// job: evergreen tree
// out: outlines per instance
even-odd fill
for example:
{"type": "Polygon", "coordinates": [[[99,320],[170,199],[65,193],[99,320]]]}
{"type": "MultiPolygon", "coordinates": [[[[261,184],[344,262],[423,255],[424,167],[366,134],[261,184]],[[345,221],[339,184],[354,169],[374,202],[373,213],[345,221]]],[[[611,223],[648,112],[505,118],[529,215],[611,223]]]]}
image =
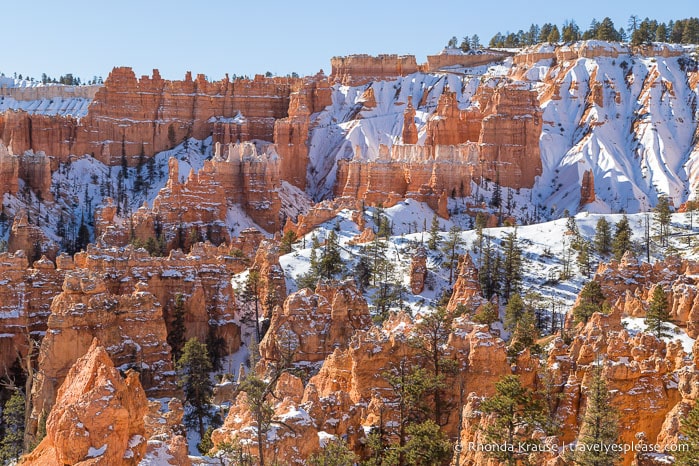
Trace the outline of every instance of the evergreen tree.
{"type": "Polygon", "coordinates": [[[620,260],[626,251],[632,250],[632,231],[627,217],[624,215],[615,226],[615,232],[612,244],[612,250],[615,260],[620,260]]]}
{"type": "Polygon", "coordinates": [[[448,262],[449,274],[449,284],[453,284],[454,273],[459,255],[458,251],[463,245],[463,240],[461,236],[461,230],[459,226],[455,224],[450,229],[447,235],[447,238],[442,250],[445,255],[448,262]]]}
{"type": "Polygon", "coordinates": [[[611,41],[619,41],[621,40],[612,20],[608,17],[605,17],[599,25],[596,32],[596,39],[600,40],[611,41]]]}
{"type": "Polygon", "coordinates": [[[497,307],[493,303],[489,302],[482,306],[481,306],[473,317],[473,322],[480,324],[492,325],[494,323],[499,320],[499,315],[497,307]]]}
{"type": "Polygon", "coordinates": [[[212,368],[206,345],[202,343],[195,337],[188,340],[184,346],[181,356],[177,362],[177,369],[179,377],[179,383],[184,392],[186,402],[192,407],[184,420],[191,426],[197,426],[201,439],[205,434],[204,419],[210,417],[211,397],[213,393],[213,384],[210,379],[209,374],[212,368]]]}
{"type": "Polygon", "coordinates": [[[571,21],[564,23],[562,31],[562,37],[563,41],[567,43],[572,42],[578,41],[581,37],[580,30],[575,21],[571,21]]]}
{"type": "Polygon", "coordinates": [[[598,254],[605,256],[611,252],[612,242],[611,226],[605,217],[600,217],[596,224],[594,243],[594,247],[598,254]]]}
{"type": "Polygon", "coordinates": [[[410,338],[410,345],[416,348],[421,359],[420,365],[425,368],[434,382],[430,394],[433,400],[434,421],[436,425],[441,426],[448,424],[450,414],[455,406],[452,400],[447,399],[445,388],[458,371],[457,362],[448,356],[445,350],[447,342],[451,332],[454,319],[461,315],[460,310],[449,312],[443,307],[438,307],[425,315],[416,323],[414,331],[410,338]]]}
{"type": "Polygon", "coordinates": [[[577,261],[580,273],[586,277],[590,277],[592,270],[591,253],[590,251],[591,247],[589,241],[582,240],[578,249],[577,261]]]}
{"type": "Polygon", "coordinates": [[[580,322],[587,323],[592,314],[596,312],[604,312],[604,306],[605,298],[600,285],[597,281],[592,280],[586,284],[580,294],[580,303],[572,309],[575,322],[580,322]]]}
{"type": "Polygon", "coordinates": [[[502,265],[503,267],[503,284],[502,295],[505,300],[509,300],[511,294],[519,291],[522,279],[522,265],[523,267],[522,251],[518,243],[516,229],[512,232],[506,234],[502,244],[504,257],[502,265]]]}
{"type": "Polygon", "coordinates": [[[409,437],[403,448],[404,452],[404,465],[409,466],[447,466],[452,456],[452,445],[447,436],[433,420],[427,420],[423,422],[411,424],[406,428],[406,432],[409,437]]]}
{"type": "Polygon", "coordinates": [[[671,336],[667,324],[670,320],[670,316],[668,308],[668,303],[666,294],[660,285],[656,285],[650,302],[645,321],[647,326],[647,331],[657,336],[658,338],[671,336]]]}
{"type": "Polygon", "coordinates": [[[382,377],[391,388],[393,395],[393,402],[397,412],[396,427],[390,429],[398,439],[398,446],[396,450],[398,454],[398,464],[405,464],[405,448],[408,437],[407,429],[409,425],[422,422],[428,418],[429,408],[427,401],[427,394],[433,391],[435,387],[444,383],[430,376],[426,369],[415,365],[406,359],[402,359],[398,364],[391,364],[389,369],[381,374],[382,377]]]}
{"type": "Polygon", "coordinates": [[[696,466],[699,462],[699,402],[695,402],[694,406],[682,420],[680,431],[682,435],[682,439],[679,445],[684,448],[679,448],[675,455],[675,466],[696,466]]]}
{"type": "Polygon", "coordinates": [[[337,236],[334,230],[330,230],[326,239],[321,255],[318,268],[319,276],[328,279],[332,278],[337,274],[341,272],[343,267],[340,251],[340,247],[337,236]]]}
{"type": "Polygon", "coordinates": [[[550,33],[547,38],[547,42],[554,43],[559,43],[561,38],[560,33],[558,27],[554,24],[550,33]]]}
{"type": "Polygon", "coordinates": [[[172,349],[173,360],[176,361],[180,359],[185,342],[185,331],[186,333],[185,322],[184,297],[180,292],[175,295],[172,311],[172,328],[167,337],[167,340],[172,349]]]}
{"type": "Polygon", "coordinates": [[[357,457],[342,439],[333,439],[328,441],[321,451],[312,455],[308,460],[309,466],[354,466],[357,462],[357,457]]]}
{"type": "Polygon", "coordinates": [[[505,313],[504,324],[506,329],[511,332],[514,330],[521,318],[524,312],[524,302],[519,294],[512,295],[505,308],[505,313]]]}
{"type": "Polygon", "coordinates": [[[428,248],[431,250],[436,250],[438,245],[440,234],[439,236],[440,227],[438,219],[436,215],[433,215],[429,232],[430,233],[428,243],[428,248]]]}
{"type": "Polygon", "coordinates": [[[491,299],[499,288],[500,280],[501,276],[500,271],[500,257],[497,251],[493,248],[491,239],[488,235],[485,240],[485,244],[480,259],[481,265],[478,270],[479,281],[483,294],[486,299],[491,299]]]}
{"type": "Polygon", "coordinates": [[[275,344],[275,352],[278,356],[278,360],[270,363],[265,377],[258,375],[254,369],[259,358],[258,345],[253,341],[250,347],[250,359],[252,370],[248,371],[239,387],[240,391],[246,393],[245,402],[251,414],[256,433],[258,450],[258,464],[261,466],[265,465],[265,458],[264,454],[267,435],[272,426],[277,425],[284,427],[289,427],[284,424],[274,420],[273,393],[279,379],[283,373],[288,371],[291,366],[296,348],[288,335],[280,335],[275,344]]]}
{"type": "Polygon", "coordinates": [[[23,448],[25,423],[25,397],[21,390],[15,389],[2,410],[2,426],[4,426],[4,435],[0,441],[0,464],[5,464],[10,462],[19,458],[23,452],[23,448]]]}
{"type": "Polygon", "coordinates": [[[586,391],[587,397],[587,404],[578,439],[578,444],[587,446],[589,448],[575,450],[574,459],[576,465],[585,466],[611,466],[617,464],[621,458],[621,453],[608,447],[617,443],[619,434],[618,415],[611,403],[610,396],[602,372],[602,368],[600,364],[594,366],[592,379],[590,385],[586,391]]]}
{"type": "Polygon", "coordinates": [[[497,449],[487,454],[509,466],[513,466],[526,459],[529,454],[541,442],[534,437],[535,431],[542,431],[547,434],[552,432],[555,427],[551,422],[547,406],[538,395],[527,388],[522,386],[519,377],[512,375],[505,375],[495,385],[496,393],[481,403],[480,409],[484,414],[492,416],[493,422],[484,428],[486,441],[492,444],[500,444],[505,443],[512,447],[514,451],[501,450],[497,449]]]}
{"type": "Polygon", "coordinates": [[[252,306],[252,308],[256,334],[256,339],[258,343],[261,341],[262,337],[260,325],[260,289],[262,284],[260,275],[258,270],[250,269],[241,298],[247,304],[252,306]]]}
{"type": "Polygon", "coordinates": [[[391,307],[401,300],[402,286],[396,275],[396,270],[395,263],[387,258],[386,251],[388,246],[386,242],[376,237],[371,246],[371,253],[373,257],[372,276],[372,282],[376,289],[373,298],[373,304],[376,308],[376,317],[378,321],[383,321],[387,318],[391,307]]]}
{"type": "Polygon", "coordinates": [[[658,226],[660,240],[661,246],[667,246],[669,234],[671,218],[670,202],[667,196],[661,196],[658,200],[658,202],[654,210],[654,219],[658,226]]]}
{"type": "Polygon", "coordinates": [[[287,254],[293,252],[293,244],[297,241],[297,237],[295,231],[290,230],[285,232],[281,239],[280,252],[283,254],[287,254]]]}

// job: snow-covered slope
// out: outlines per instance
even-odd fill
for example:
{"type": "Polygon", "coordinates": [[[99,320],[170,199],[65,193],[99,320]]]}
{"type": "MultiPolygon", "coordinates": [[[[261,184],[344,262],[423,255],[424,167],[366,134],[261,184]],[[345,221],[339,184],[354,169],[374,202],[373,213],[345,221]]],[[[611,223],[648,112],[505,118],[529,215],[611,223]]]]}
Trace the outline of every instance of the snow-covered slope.
{"type": "Polygon", "coordinates": [[[362,160],[377,158],[379,144],[391,145],[400,141],[407,96],[412,96],[419,136],[418,144],[424,144],[426,122],[434,113],[439,97],[446,88],[456,92],[460,109],[479,104],[473,97],[479,86],[497,86],[497,78],[505,76],[509,82],[518,81],[537,90],[543,113],[543,127],[539,142],[543,170],[534,187],[534,202],[550,209],[553,217],[561,216],[566,209],[573,212],[580,208],[580,186],[584,171],[591,170],[594,177],[596,201],[583,207],[587,211],[603,213],[643,211],[656,204],[659,195],[669,195],[676,206],[690,198],[699,184],[697,137],[697,100],[699,93],[696,60],[688,52],[676,57],[681,48],[657,44],[654,51],[641,55],[632,54],[626,45],[593,41],[569,47],[576,52],[567,59],[556,60],[554,47],[546,45],[519,53],[545,57],[525,65],[510,58],[495,66],[429,74],[417,73],[393,80],[352,87],[336,85],[333,89],[332,104],[314,116],[314,126],[310,139],[309,191],[315,199],[328,197],[335,181],[336,160],[354,157],[354,146],[360,147],[362,160]],[[377,105],[371,109],[364,105],[370,87],[377,105]],[[578,53],[583,47],[590,53],[578,53]]]}
{"type": "Polygon", "coordinates": [[[35,114],[81,117],[85,116],[96,92],[101,86],[95,85],[77,86],[57,84],[44,84],[40,82],[4,77],[0,77],[0,113],[10,110],[20,110],[35,114]]]}

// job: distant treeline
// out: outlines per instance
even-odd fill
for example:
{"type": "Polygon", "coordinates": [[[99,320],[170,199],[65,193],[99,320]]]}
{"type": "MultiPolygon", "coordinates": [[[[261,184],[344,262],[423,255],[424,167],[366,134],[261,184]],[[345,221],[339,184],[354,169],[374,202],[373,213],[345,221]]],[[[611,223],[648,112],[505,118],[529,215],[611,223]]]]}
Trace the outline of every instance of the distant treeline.
{"type": "MultiPolygon", "coordinates": [[[[574,20],[567,21],[559,28],[556,24],[546,23],[542,25],[532,24],[527,31],[521,30],[515,33],[509,31],[504,34],[498,32],[490,39],[489,47],[520,47],[548,42],[553,43],[595,39],[608,41],[629,42],[633,45],[649,44],[654,41],[681,44],[699,44],[699,18],[695,17],[677,20],[672,20],[667,23],[659,22],[653,19],[646,18],[642,20],[637,15],[632,15],[627,22],[627,28],[621,27],[617,28],[614,23],[608,16],[601,21],[593,19],[588,29],[583,31],[574,20]]],[[[472,38],[466,35],[458,46],[465,51],[475,48],[479,48],[480,44],[474,43],[472,38]]],[[[448,43],[448,47],[457,47],[458,39],[453,36],[448,43]]]]}
{"type": "MultiPolygon", "coordinates": [[[[77,86],[85,84],[89,85],[98,84],[103,84],[103,78],[100,76],[94,76],[93,79],[86,82],[82,81],[80,77],[75,76],[71,73],[67,73],[66,75],[62,75],[58,78],[53,78],[42,72],[41,81],[44,84],[50,84],[48,83],[57,84],[72,85],[77,86]]],[[[34,78],[29,76],[23,77],[23,75],[15,72],[12,76],[16,79],[23,80],[23,79],[32,82],[38,81],[34,78]]],[[[5,73],[0,73],[0,76],[5,77],[5,73]]]]}

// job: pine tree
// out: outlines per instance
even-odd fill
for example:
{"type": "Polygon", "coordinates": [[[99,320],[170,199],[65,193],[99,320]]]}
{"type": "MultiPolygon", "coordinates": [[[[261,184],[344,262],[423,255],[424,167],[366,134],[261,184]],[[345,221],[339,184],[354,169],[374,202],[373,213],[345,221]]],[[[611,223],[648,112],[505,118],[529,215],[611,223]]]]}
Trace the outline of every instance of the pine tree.
{"type": "Polygon", "coordinates": [[[455,224],[450,229],[448,233],[447,238],[442,250],[448,260],[449,276],[449,284],[453,284],[454,271],[456,267],[459,254],[458,250],[463,246],[463,240],[461,236],[461,230],[459,226],[455,224]]]}
{"type": "Polygon", "coordinates": [[[179,377],[179,383],[184,392],[186,402],[192,407],[184,420],[191,426],[197,426],[201,439],[205,434],[204,419],[210,417],[211,397],[213,393],[213,385],[208,374],[213,370],[206,345],[202,343],[195,337],[188,340],[184,346],[181,357],[177,362],[177,369],[179,377]]]}
{"type": "Polygon", "coordinates": [[[25,396],[19,389],[15,389],[12,395],[6,403],[2,412],[2,424],[5,430],[5,434],[0,441],[0,464],[5,464],[20,457],[23,452],[24,433],[25,425],[25,396]]]}
{"type": "Polygon", "coordinates": [[[328,441],[321,451],[312,455],[308,460],[309,466],[354,466],[357,462],[357,457],[342,439],[333,439],[328,441]]]}
{"type": "Polygon", "coordinates": [[[337,236],[334,230],[331,230],[328,234],[320,259],[318,269],[320,277],[330,279],[342,271],[343,266],[340,251],[340,247],[337,236]]]}
{"type": "Polygon", "coordinates": [[[551,32],[548,36],[547,38],[547,42],[553,43],[557,43],[559,42],[561,37],[560,34],[558,27],[555,25],[553,25],[551,32]]]}
{"type": "Polygon", "coordinates": [[[502,244],[504,252],[503,267],[503,284],[502,295],[505,300],[508,300],[512,293],[518,292],[520,288],[522,279],[522,251],[518,243],[516,229],[512,232],[506,234],[502,244]]]}
{"type": "Polygon", "coordinates": [[[420,365],[427,370],[430,377],[435,381],[431,393],[433,401],[434,423],[439,426],[448,424],[450,414],[453,410],[454,404],[446,395],[445,388],[458,371],[457,363],[445,352],[446,345],[451,332],[454,319],[461,315],[460,311],[449,312],[443,307],[438,307],[425,315],[416,323],[414,331],[410,338],[409,343],[416,348],[421,359],[420,365]]]}
{"type": "Polygon", "coordinates": [[[580,322],[587,323],[590,317],[596,312],[603,312],[605,298],[600,285],[598,282],[593,280],[588,282],[583,288],[580,294],[580,299],[579,304],[572,309],[575,322],[580,322]]]}
{"type": "Polygon", "coordinates": [[[587,391],[587,404],[577,444],[588,446],[584,449],[575,449],[574,460],[576,465],[585,466],[609,466],[617,464],[621,458],[620,452],[608,447],[617,443],[619,434],[618,415],[610,401],[610,396],[602,372],[602,368],[599,364],[594,367],[593,377],[587,391]]]}
{"type": "Polygon", "coordinates": [[[404,452],[404,461],[406,466],[435,466],[448,465],[452,455],[452,445],[447,436],[433,420],[427,420],[423,422],[411,424],[406,428],[406,432],[409,437],[403,448],[404,452]]]}
{"type": "Polygon", "coordinates": [[[675,466],[696,466],[699,462],[699,402],[695,402],[694,406],[682,420],[680,430],[682,437],[678,450],[675,454],[675,466]]]}
{"type": "Polygon", "coordinates": [[[615,260],[620,260],[626,251],[632,250],[632,231],[627,217],[624,215],[615,226],[615,232],[612,244],[612,250],[615,260]]]}
{"type": "Polygon", "coordinates": [[[487,236],[480,260],[481,264],[478,270],[479,280],[483,294],[486,299],[490,299],[498,291],[501,276],[500,271],[500,260],[499,255],[492,245],[491,237],[487,236]]]}
{"type": "Polygon", "coordinates": [[[258,343],[261,341],[262,337],[260,325],[260,298],[261,278],[258,270],[250,269],[242,295],[242,300],[247,304],[252,306],[256,335],[256,339],[258,343]]]}
{"type": "Polygon", "coordinates": [[[185,323],[184,297],[180,292],[175,295],[172,311],[172,328],[167,337],[168,343],[172,349],[173,360],[176,361],[180,359],[185,342],[185,334],[186,330],[185,323]]]}
{"type": "Polygon", "coordinates": [[[578,251],[577,260],[580,273],[586,277],[590,277],[592,270],[591,254],[590,251],[591,247],[589,241],[582,240],[579,247],[578,251]]]}
{"type": "Polygon", "coordinates": [[[293,252],[293,245],[297,239],[297,234],[292,230],[288,230],[290,231],[285,232],[281,239],[280,252],[283,254],[287,254],[293,252]]]}
{"type": "Polygon", "coordinates": [[[505,316],[504,321],[505,327],[508,331],[512,332],[516,327],[524,312],[524,302],[519,294],[512,295],[505,308],[505,316]]]}
{"type": "Polygon", "coordinates": [[[431,250],[436,250],[438,245],[439,239],[439,232],[440,227],[438,219],[436,215],[433,215],[429,233],[430,233],[428,243],[428,248],[431,250]]]}
{"type": "Polygon", "coordinates": [[[605,217],[600,217],[596,224],[594,243],[594,247],[598,254],[604,256],[608,255],[611,251],[612,242],[611,227],[605,217]]]}
{"type": "Polygon", "coordinates": [[[670,320],[670,315],[668,309],[668,303],[666,294],[660,285],[656,285],[650,302],[645,321],[647,326],[647,331],[653,333],[658,338],[671,336],[667,324],[670,320]]]}
{"type": "Polygon", "coordinates": [[[510,466],[516,465],[519,461],[524,460],[540,441],[534,438],[534,432],[539,431],[549,434],[556,428],[551,422],[547,407],[539,396],[527,388],[522,386],[519,377],[514,375],[505,375],[495,385],[496,393],[481,403],[480,410],[493,418],[493,422],[484,427],[486,442],[493,444],[500,444],[505,443],[512,447],[514,451],[501,450],[497,449],[486,454],[510,466]]]}
{"type": "Polygon", "coordinates": [[[434,390],[436,386],[443,384],[443,382],[430,376],[426,369],[415,365],[404,358],[397,364],[391,364],[389,369],[380,374],[392,390],[394,406],[397,412],[396,428],[391,428],[392,432],[398,439],[398,445],[396,449],[398,454],[398,464],[405,464],[405,447],[408,435],[407,429],[409,425],[425,421],[429,414],[429,407],[427,403],[427,395],[434,390]]]}
{"type": "Polygon", "coordinates": [[[654,220],[657,221],[660,240],[662,246],[668,246],[668,240],[671,217],[670,203],[667,196],[661,196],[654,210],[654,220]]]}

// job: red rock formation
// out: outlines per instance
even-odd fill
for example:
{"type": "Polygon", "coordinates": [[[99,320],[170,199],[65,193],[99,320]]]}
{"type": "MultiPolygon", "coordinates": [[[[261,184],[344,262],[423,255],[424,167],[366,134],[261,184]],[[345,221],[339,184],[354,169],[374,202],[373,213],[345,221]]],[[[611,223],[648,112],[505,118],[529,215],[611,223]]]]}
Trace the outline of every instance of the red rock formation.
{"type": "Polygon", "coordinates": [[[104,281],[93,273],[82,270],[75,270],[66,274],[62,293],[53,299],[46,335],[42,341],[39,361],[39,373],[33,389],[33,413],[29,428],[31,433],[42,412],[49,412],[56,401],[56,391],[67,375],[72,365],[90,348],[93,338],[99,339],[109,352],[112,359],[120,368],[139,368],[144,387],[151,396],[171,395],[176,392],[166,328],[161,306],[154,295],[147,291],[148,285],[140,282],[131,295],[115,295],[108,292],[104,281]]]}
{"type": "Polygon", "coordinates": [[[429,120],[426,129],[427,134],[425,144],[429,146],[444,145],[457,145],[469,141],[476,142],[478,135],[476,128],[470,128],[464,123],[466,111],[462,116],[462,112],[458,107],[458,103],[456,97],[456,93],[451,91],[445,91],[440,96],[436,110],[429,120]]]}
{"type": "MultiPolygon", "coordinates": [[[[344,438],[355,451],[361,451],[366,431],[382,422],[385,428],[396,423],[395,397],[386,381],[379,374],[403,364],[420,364],[416,346],[407,340],[415,326],[407,315],[401,314],[389,318],[381,328],[371,327],[356,332],[346,349],[336,348],[325,360],[317,375],[303,388],[300,382],[287,381],[276,385],[277,400],[274,404],[275,419],[284,420],[291,418],[296,435],[289,434],[282,429],[275,430],[276,435],[266,437],[264,452],[270,457],[276,453],[278,458],[288,464],[305,461],[311,452],[318,449],[319,432],[344,438]]],[[[474,325],[464,319],[458,319],[444,349],[449,358],[456,360],[462,377],[471,391],[487,396],[493,392],[493,382],[503,375],[511,372],[504,343],[489,333],[487,326],[474,325]]],[[[256,453],[256,439],[250,428],[251,420],[244,396],[240,395],[236,400],[222,428],[215,431],[211,438],[216,446],[236,436],[251,445],[251,453],[256,453]]],[[[316,307],[310,302],[315,298],[322,315],[327,315],[327,302],[305,290],[289,297],[285,306],[289,310],[284,323],[294,336],[300,331],[313,335],[305,329],[319,327],[308,318],[292,319],[294,306],[303,309],[316,307]]],[[[445,428],[449,436],[455,434],[459,417],[451,415],[445,428]]],[[[458,399],[458,384],[448,384],[444,399],[458,399]]],[[[322,347],[325,354],[330,346],[327,341],[322,347]]],[[[264,355],[267,350],[266,344],[261,346],[264,355]]],[[[534,368],[523,364],[529,372],[534,368]]],[[[278,329],[267,334],[279,334],[278,329]]]]}
{"type": "Polygon", "coordinates": [[[481,291],[480,282],[478,278],[478,272],[473,263],[470,254],[465,254],[462,258],[458,276],[454,285],[454,290],[447,306],[448,311],[454,311],[460,305],[465,306],[469,312],[473,312],[480,306],[486,302],[482,295],[481,291]]]}
{"type": "Polygon", "coordinates": [[[169,161],[169,177],[166,185],[154,200],[152,208],[145,205],[138,209],[129,220],[117,226],[114,221],[117,209],[109,197],[95,212],[96,226],[95,235],[107,244],[115,246],[124,246],[134,238],[145,242],[162,234],[167,250],[178,249],[189,250],[195,241],[209,241],[216,245],[232,241],[227,225],[229,208],[237,203],[261,227],[270,232],[277,232],[281,227],[281,201],[279,194],[281,183],[279,176],[279,158],[272,145],[266,145],[261,153],[255,145],[247,142],[224,147],[217,143],[214,158],[206,161],[198,173],[191,172],[183,183],[180,179],[178,161],[172,157],[169,161]]]}
{"type": "Polygon", "coordinates": [[[652,265],[638,262],[631,252],[627,252],[620,262],[613,261],[607,264],[600,265],[594,279],[600,283],[603,292],[611,301],[615,308],[627,315],[644,318],[655,285],[662,286],[668,295],[669,308],[672,320],[680,326],[686,326],[687,335],[696,339],[699,335],[699,297],[696,292],[697,283],[695,275],[699,265],[696,261],[681,260],[676,257],[669,257],[665,260],[652,265]]]}
{"type": "Polygon", "coordinates": [[[17,156],[11,155],[6,146],[0,142],[0,197],[7,193],[12,194],[17,194],[19,187],[19,160],[17,156]]]}
{"type": "Polygon", "coordinates": [[[533,186],[536,176],[541,174],[542,168],[539,150],[539,139],[542,127],[542,114],[535,90],[514,84],[498,86],[483,111],[483,117],[479,141],[482,176],[497,181],[503,186],[514,188],[533,186]]]}
{"type": "Polygon", "coordinates": [[[261,298],[260,303],[263,312],[261,314],[267,317],[271,317],[273,308],[282,304],[287,297],[287,293],[284,272],[279,262],[279,257],[280,253],[278,245],[264,240],[260,245],[250,270],[257,272],[259,277],[258,294],[261,298]]]}
{"type": "Polygon", "coordinates": [[[340,197],[332,200],[325,200],[313,206],[306,215],[298,215],[297,224],[288,219],[283,232],[292,231],[296,234],[298,239],[310,232],[317,226],[335,217],[342,209],[360,210],[360,206],[356,198],[346,197],[340,197]]]}
{"type": "Polygon", "coordinates": [[[26,211],[21,211],[15,218],[11,229],[7,246],[10,252],[22,251],[31,261],[38,260],[43,254],[51,259],[55,259],[59,248],[57,244],[50,240],[39,226],[35,224],[30,224],[28,218],[26,211]]]}
{"type": "Polygon", "coordinates": [[[416,112],[413,106],[412,101],[412,96],[408,96],[408,100],[404,114],[404,120],[402,134],[402,140],[403,144],[417,144],[418,138],[418,133],[415,121],[416,112]]]}
{"type": "Polygon", "coordinates": [[[418,66],[414,55],[408,55],[404,56],[383,54],[376,57],[362,54],[363,55],[352,55],[345,57],[332,57],[331,62],[332,70],[330,80],[332,82],[338,82],[344,85],[356,86],[373,81],[378,81],[392,79],[400,76],[404,76],[418,71],[418,66]]]}
{"type": "Polygon", "coordinates": [[[129,370],[125,379],[121,377],[105,349],[94,339],[86,353],[76,360],[66,375],[65,380],[58,391],[56,406],[49,414],[46,424],[46,436],[33,452],[25,458],[22,464],[41,466],[50,464],[101,465],[138,465],[145,453],[146,445],[144,419],[147,409],[147,401],[137,372],[129,370]]]}
{"type": "Polygon", "coordinates": [[[246,269],[246,258],[232,255],[230,246],[215,247],[199,243],[186,255],[179,251],[172,251],[168,257],[152,257],[144,250],[135,250],[131,247],[124,249],[100,249],[89,245],[86,252],[75,254],[75,266],[82,270],[100,271],[104,276],[105,284],[110,293],[117,295],[130,295],[138,289],[140,281],[147,283],[148,289],[162,306],[163,315],[168,329],[172,330],[173,311],[176,300],[180,297],[184,300],[186,338],[196,337],[204,342],[211,332],[226,341],[225,353],[229,354],[238,350],[240,343],[240,329],[233,321],[237,311],[230,282],[232,275],[246,269]]]}
{"type": "Polygon", "coordinates": [[[447,219],[446,196],[451,193],[465,196],[470,194],[470,180],[473,176],[478,165],[478,149],[475,144],[469,143],[456,146],[443,146],[393,145],[390,149],[382,145],[379,149],[380,154],[377,160],[369,162],[361,161],[358,154],[352,161],[338,160],[336,195],[362,200],[371,206],[380,203],[385,207],[390,207],[408,197],[426,203],[442,217],[447,219]]]}
{"type": "Polygon", "coordinates": [[[592,171],[593,170],[586,170],[583,175],[580,191],[580,202],[579,204],[581,207],[587,204],[591,203],[595,201],[594,177],[592,171]]]}
{"type": "Polygon", "coordinates": [[[290,295],[284,303],[283,307],[277,307],[272,315],[270,327],[260,345],[260,351],[263,361],[276,361],[280,359],[281,353],[289,348],[293,349],[293,360],[297,362],[304,361],[314,363],[322,361],[337,348],[346,348],[354,332],[368,328],[371,324],[367,303],[355,287],[352,280],[340,283],[320,283],[314,292],[308,289],[304,289],[290,295]]]}
{"type": "Polygon", "coordinates": [[[28,150],[43,151],[64,161],[69,154],[93,154],[98,160],[111,165],[119,164],[123,153],[131,165],[136,165],[139,154],[151,155],[174,146],[186,137],[205,138],[214,133],[214,127],[218,122],[217,132],[221,133],[221,123],[236,126],[229,121],[239,114],[248,122],[237,135],[249,139],[272,140],[275,119],[286,118],[291,90],[297,80],[290,78],[267,78],[257,75],[254,80],[240,79],[230,81],[227,77],[220,81],[208,82],[202,74],[193,81],[189,72],[183,81],[164,81],[155,69],[152,77],[144,76],[138,80],[130,68],[123,67],[114,69],[97,92],[86,116],[80,119],[28,114],[24,112],[6,112],[0,116],[0,137],[16,154],[28,150]]]}
{"type": "Polygon", "coordinates": [[[14,254],[0,253],[0,372],[6,373],[18,357],[25,357],[30,348],[29,337],[36,338],[46,330],[46,321],[50,312],[51,299],[60,292],[64,271],[57,270],[53,264],[45,258],[35,262],[32,268],[28,268],[28,261],[22,250],[14,254]]]}
{"type": "Polygon", "coordinates": [[[514,54],[503,51],[484,49],[467,53],[463,53],[458,49],[444,49],[440,54],[427,56],[427,68],[429,72],[434,72],[443,68],[454,67],[475,67],[498,62],[514,54]]]}
{"type": "Polygon", "coordinates": [[[411,292],[415,295],[419,294],[423,291],[428,272],[427,263],[427,250],[422,246],[420,246],[411,261],[410,271],[409,272],[411,292]]]}

